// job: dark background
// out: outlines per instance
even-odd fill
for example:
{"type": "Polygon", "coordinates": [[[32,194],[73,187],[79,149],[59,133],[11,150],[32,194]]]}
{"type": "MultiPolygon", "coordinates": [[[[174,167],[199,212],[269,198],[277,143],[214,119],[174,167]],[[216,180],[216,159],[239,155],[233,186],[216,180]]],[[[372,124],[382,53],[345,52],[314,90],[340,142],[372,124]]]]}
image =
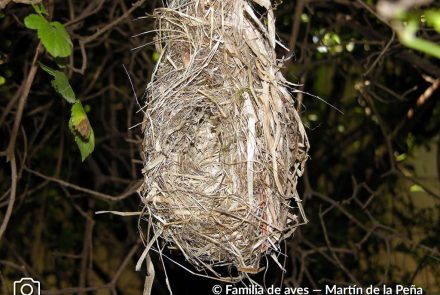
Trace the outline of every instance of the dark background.
{"type": "MultiPolygon", "coordinates": [[[[272,262],[267,271],[252,278],[260,283],[317,288],[327,284],[367,286],[371,284],[397,284],[422,286],[428,294],[440,294],[439,212],[440,206],[440,146],[439,60],[401,45],[392,28],[375,14],[376,1],[279,0],[276,12],[279,38],[295,53],[285,66],[284,72],[290,81],[303,84],[301,90],[319,96],[328,103],[307,95],[297,95],[301,115],[308,132],[311,148],[306,172],[299,186],[310,223],[302,227],[282,245],[286,249],[285,274],[272,262]]],[[[135,191],[141,180],[142,161],[139,153],[142,135],[140,127],[134,127],[143,120],[123,64],[127,68],[138,96],[142,96],[154,66],[155,52],[151,34],[132,36],[153,29],[154,20],[143,17],[162,5],[161,1],[137,1],[139,6],[131,11],[132,1],[115,0],[67,1],[44,1],[53,19],[65,24],[74,44],[74,53],[66,62],[66,73],[73,88],[87,110],[96,138],[96,147],[92,156],[82,163],[79,152],[67,125],[70,113],[69,105],[51,89],[49,75],[38,69],[25,105],[14,150],[17,178],[12,175],[13,163],[7,161],[5,150],[10,142],[21,94],[38,44],[36,33],[23,25],[23,18],[34,11],[30,5],[11,3],[0,14],[0,76],[4,78],[0,92],[0,222],[4,222],[13,182],[17,185],[15,204],[5,232],[0,241],[0,292],[11,295],[13,281],[28,276],[41,281],[43,294],[142,294],[146,270],[135,272],[134,267],[143,250],[140,240],[137,217],[124,217],[107,214],[95,215],[98,210],[134,212],[141,211],[141,202],[135,191]],[[99,36],[88,38],[100,29],[104,31],[99,36]]],[[[210,294],[214,281],[199,278],[163,259],[173,294],[210,294]]],[[[162,262],[152,254],[157,274],[152,294],[168,294],[162,262]]],[[[440,37],[433,29],[421,24],[419,36],[438,44],[440,37]]],[[[49,65],[55,65],[54,59],[43,51],[38,60],[49,65]]],[[[165,252],[175,260],[190,268],[178,254],[165,252]]],[[[421,14],[428,6],[410,8],[421,14]]],[[[280,57],[290,54],[280,49],[280,57]]],[[[145,229],[145,221],[140,221],[140,228],[145,229]]]]}

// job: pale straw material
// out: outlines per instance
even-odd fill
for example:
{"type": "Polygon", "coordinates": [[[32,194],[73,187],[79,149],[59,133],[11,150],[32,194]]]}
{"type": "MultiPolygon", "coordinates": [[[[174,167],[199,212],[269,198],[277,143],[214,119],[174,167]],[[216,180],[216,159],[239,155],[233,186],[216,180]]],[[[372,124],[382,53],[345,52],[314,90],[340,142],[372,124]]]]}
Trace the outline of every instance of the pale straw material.
{"type": "Polygon", "coordinates": [[[155,10],[157,35],[156,44],[160,57],[151,81],[147,87],[143,129],[144,182],[139,192],[145,205],[145,218],[151,221],[152,231],[160,233],[159,244],[179,250],[196,269],[217,279],[234,281],[261,270],[260,260],[265,254],[280,252],[280,242],[292,234],[298,225],[307,222],[296,190],[297,180],[302,174],[309,147],[305,130],[297,112],[291,93],[295,85],[286,81],[280,71],[283,62],[276,59],[275,48],[277,44],[273,11],[269,0],[169,0],[166,7],[155,10]],[[226,277],[218,271],[218,266],[228,266],[237,271],[235,277],[226,277]],[[255,10],[257,6],[263,14],[259,15],[255,10]]]}

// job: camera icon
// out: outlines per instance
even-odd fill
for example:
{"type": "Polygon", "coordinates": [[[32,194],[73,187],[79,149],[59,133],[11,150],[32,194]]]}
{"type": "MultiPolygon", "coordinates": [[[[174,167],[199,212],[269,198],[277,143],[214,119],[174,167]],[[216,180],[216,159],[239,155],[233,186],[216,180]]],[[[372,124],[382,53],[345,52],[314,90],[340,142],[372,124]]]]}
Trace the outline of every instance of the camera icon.
{"type": "Polygon", "coordinates": [[[14,281],[13,286],[13,295],[40,295],[40,282],[32,279],[33,278],[23,278],[17,281],[14,281]]]}

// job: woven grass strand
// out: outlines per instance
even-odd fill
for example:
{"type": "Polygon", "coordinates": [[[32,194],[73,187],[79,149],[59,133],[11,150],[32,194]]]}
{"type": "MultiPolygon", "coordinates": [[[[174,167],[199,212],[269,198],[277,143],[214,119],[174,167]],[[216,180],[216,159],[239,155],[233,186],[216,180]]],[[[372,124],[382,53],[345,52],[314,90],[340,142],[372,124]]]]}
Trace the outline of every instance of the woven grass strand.
{"type": "Polygon", "coordinates": [[[179,249],[186,259],[198,270],[218,279],[225,280],[215,268],[219,266],[233,266],[238,272],[238,276],[226,280],[235,281],[260,270],[260,259],[267,253],[280,250],[279,243],[292,234],[297,226],[306,221],[296,187],[298,178],[302,175],[309,148],[308,139],[288,88],[296,86],[286,81],[280,71],[281,61],[276,58],[275,20],[269,0],[248,1],[244,0],[169,0],[166,6],[155,11],[157,35],[156,48],[160,57],[151,81],[147,86],[143,128],[144,182],[139,192],[150,218],[154,232],[161,232],[160,240],[170,247],[179,249]],[[266,10],[263,18],[256,14],[254,5],[261,5],[266,10]]]}

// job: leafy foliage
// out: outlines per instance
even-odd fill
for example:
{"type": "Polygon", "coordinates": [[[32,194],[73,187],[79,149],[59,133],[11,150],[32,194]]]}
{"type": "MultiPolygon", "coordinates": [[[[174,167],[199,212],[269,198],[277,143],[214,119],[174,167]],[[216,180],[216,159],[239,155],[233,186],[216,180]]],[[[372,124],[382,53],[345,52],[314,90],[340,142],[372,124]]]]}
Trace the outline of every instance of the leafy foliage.
{"type": "Polygon", "coordinates": [[[440,9],[430,9],[425,12],[425,14],[426,22],[431,26],[440,34],[440,9]]]}
{"type": "Polygon", "coordinates": [[[71,55],[72,51],[72,43],[69,35],[62,24],[56,21],[52,22],[48,22],[46,18],[39,14],[31,14],[24,19],[26,27],[37,31],[38,36],[46,49],[53,57],[67,57],[71,55]]]}
{"type": "MultiPolygon", "coordinates": [[[[90,123],[84,110],[80,102],[76,97],[75,93],[71,86],[67,77],[64,72],[53,69],[41,63],[40,67],[46,72],[53,77],[51,84],[54,89],[68,102],[72,104],[71,115],[69,122],[69,126],[79,149],[83,162],[93,151],[95,146],[93,129],[91,128],[90,123]]],[[[72,43],[69,35],[63,25],[56,21],[50,22],[43,16],[48,14],[43,5],[34,6],[35,11],[39,14],[31,14],[24,18],[24,22],[27,28],[36,30],[39,38],[46,49],[52,57],[69,57],[72,53],[72,43]]]]}
{"type": "Polygon", "coordinates": [[[53,87],[67,102],[72,103],[72,104],[76,102],[76,96],[69,82],[67,77],[64,73],[64,72],[52,69],[48,67],[41,63],[40,62],[40,67],[46,72],[52,76],[53,76],[53,81],[52,79],[51,83],[53,87]]]}
{"type": "Polygon", "coordinates": [[[69,122],[69,127],[80,150],[83,162],[93,151],[95,146],[95,140],[93,130],[88,119],[83,107],[80,101],[76,101],[72,106],[71,111],[71,116],[69,122]]]}
{"type": "Polygon", "coordinates": [[[396,10],[392,13],[386,11],[388,10],[392,10],[393,6],[390,6],[384,6],[387,7],[378,10],[387,17],[391,19],[391,25],[396,32],[402,44],[406,45],[408,47],[435,57],[440,59],[440,46],[437,42],[429,40],[425,37],[418,36],[418,32],[425,22],[427,27],[431,27],[440,34],[440,9],[428,9],[420,11],[406,10],[402,8],[396,10]]]}

